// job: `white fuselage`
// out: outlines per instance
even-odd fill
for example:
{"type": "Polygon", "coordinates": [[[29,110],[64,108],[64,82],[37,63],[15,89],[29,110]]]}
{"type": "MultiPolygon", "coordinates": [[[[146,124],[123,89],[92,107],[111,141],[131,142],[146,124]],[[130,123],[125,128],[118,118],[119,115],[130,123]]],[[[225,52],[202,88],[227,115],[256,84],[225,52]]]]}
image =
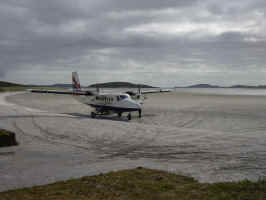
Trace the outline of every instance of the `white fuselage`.
{"type": "Polygon", "coordinates": [[[134,100],[127,94],[109,94],[102,93],[92,96],[74,96],[77,100],[84,104],[86,104],[96,108],[102,108],[107,110],[111,110],[116,111],[114,110],[129,111],[137,111],[141,109],[141,105],[139,101],[134,100]]]}

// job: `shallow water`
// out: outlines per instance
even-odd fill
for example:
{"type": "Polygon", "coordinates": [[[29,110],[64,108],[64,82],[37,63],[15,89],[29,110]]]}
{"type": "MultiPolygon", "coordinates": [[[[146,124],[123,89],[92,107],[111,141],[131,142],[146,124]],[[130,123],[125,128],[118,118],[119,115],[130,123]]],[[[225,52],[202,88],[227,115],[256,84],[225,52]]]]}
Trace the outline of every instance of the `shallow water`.
{"type": "Polygon", "coordinates": [[[179,92],[192,93],[201,94],[226,95],[233,95],[250,96],[266,96],[266,89],[255,89],[237,88],[177,88],[173,91],[179,92]]]}
{"type": "Polygon", "coordinates": [[[65,95],[37,94],[21,94],[7,97],[7,101],[12,103],[7,105],[0,103],[0,127],[11,129],[17,133],[20,146],[0,149],[0,190],[48,183],[68,178],[94,174],[107,171],[142,166],[167,170],[179,173],[190,175],[203,182],[229,181],[247,179],[254,180],[266,177],[266,97],[253,95],[228,95],[198,91],[180,90],[172,93],[156,94],[149,94],[144,106],[143,118],[138,119],[136,114],[132,121],[128,122],[115,116],[93,119],[89,118],[90,108],[77,102],[73,99],[65,95]]]}

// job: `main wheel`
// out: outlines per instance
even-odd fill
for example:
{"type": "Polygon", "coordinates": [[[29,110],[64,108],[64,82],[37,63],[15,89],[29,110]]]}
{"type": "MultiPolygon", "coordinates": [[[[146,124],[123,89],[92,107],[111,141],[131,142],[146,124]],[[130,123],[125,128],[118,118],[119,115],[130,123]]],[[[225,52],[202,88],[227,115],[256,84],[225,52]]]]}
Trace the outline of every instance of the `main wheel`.
{"type": "Polygon", "coordinates": [[[91,112],[91,118],[95,118],[96,117],[96,113],[95,112],[91,112]]]}
{"type": "Polygon", "coordinates": [[[140,114],[142,114],[142,110],[141,109],[137,112],[139,112],[139,117],[140,119],[142,115],[140,114]]]}
{"type": "Polygon", "coordinates": [[[129,121],[130,119],[131,121],[131,113],[129,113],[127,117],[129,121]]]}

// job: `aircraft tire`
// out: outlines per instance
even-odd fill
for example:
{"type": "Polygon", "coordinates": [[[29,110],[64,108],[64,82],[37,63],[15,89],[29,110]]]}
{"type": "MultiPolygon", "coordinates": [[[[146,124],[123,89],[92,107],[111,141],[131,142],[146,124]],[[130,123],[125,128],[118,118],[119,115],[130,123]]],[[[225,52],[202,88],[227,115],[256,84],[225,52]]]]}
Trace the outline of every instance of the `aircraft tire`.
{"type": "Polygon", "coordinates": [[[95,118],[96,117],[96,113],[95,112],[91,112],[91,118],[95,118]]]}
{"type": "Polygon", "coordinates": [[[130,122],[131,119],[131,113],[129,113],[127,117],[130,122]]]}

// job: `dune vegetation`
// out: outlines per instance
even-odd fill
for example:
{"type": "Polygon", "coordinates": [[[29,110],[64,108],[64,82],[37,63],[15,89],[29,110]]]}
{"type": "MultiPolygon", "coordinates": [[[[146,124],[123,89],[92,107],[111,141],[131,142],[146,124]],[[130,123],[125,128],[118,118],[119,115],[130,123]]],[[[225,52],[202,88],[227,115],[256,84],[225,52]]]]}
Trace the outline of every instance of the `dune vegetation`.
{"type": "Polygon", "coordinates": [[[28,89],[38,89],[55,90],[63,90],[67,88],[58,87],[56,86],[61,84],[54,85],[48,86],[50,85],[25,85],[19,84],[8,82],[6,82],[0,81],[0,92],[11,92],[24,91],[28,89]]]}
{"type": "Polygon", "coordinates": [[[26,87],[23,85],[18,84],[9,82],[0,81],[0,92],[13,91],[20,91],[25,90],[26,87]]]}
{"type": "Polygon", "coordinates": [[[152,200],[163,199],[161,200],[169,199],[202,200],[213,199],[217,200],[221,199],[228,200],[235,199],[264,200],[266,197],[266,181],[261,180],[256,182],[247,181],[209,184],[205,183],[200,183],[192,178],[184,176],[157,170],[153,170],[139,167],[138,169],[125,170],[76,179],[59,182],[43,186],[36,186],[31,188],[27,188],[8,191],[0,193],[0,200],[5,200],[10,199],[14,200],[19,199],[27,200],[36,199],[55,200],[59,199],[70,200],[76,200],[80,199],[84,200],[115,199],[135,199],[152,200]]]}
{"type": "Polygon", "coordinates": [[[15,133],[2,129],[0,129],[0,147],[3,147],[16,145],[18,144],[16,140],[15,133]]]}

